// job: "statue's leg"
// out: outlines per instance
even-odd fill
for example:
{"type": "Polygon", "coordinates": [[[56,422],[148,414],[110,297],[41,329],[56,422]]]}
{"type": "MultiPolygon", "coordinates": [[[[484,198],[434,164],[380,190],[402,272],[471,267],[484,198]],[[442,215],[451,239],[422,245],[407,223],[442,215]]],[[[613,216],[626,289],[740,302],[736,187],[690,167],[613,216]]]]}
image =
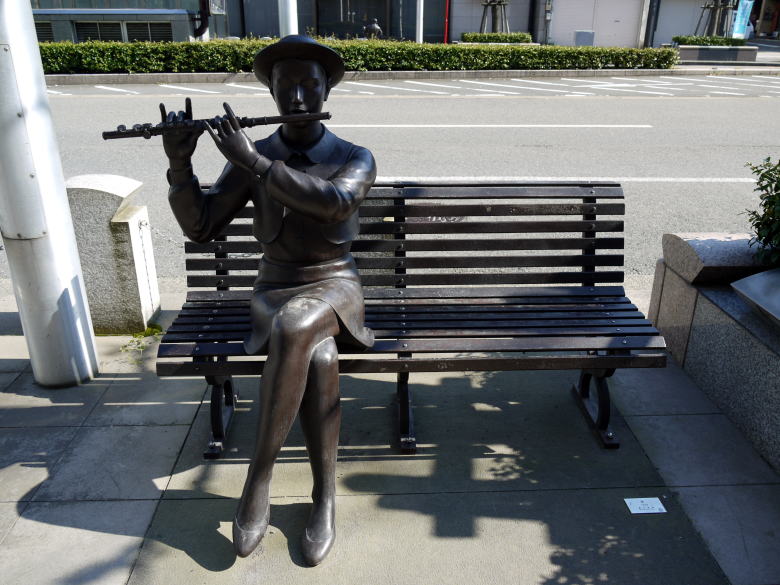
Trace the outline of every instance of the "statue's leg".
{"type": "Polygon", "coordinates": [[[317,565],[323,560],[331,548],[335,535],[335,476],[341,414],[339,391],[338,352],[334,338],[327,338],[316,347],[312,356],[306,389],[300,409],[300,419],[305,438],[313,475],[312,508],[302,543],[303,555],[308,564],[317,565]]]}
{"type": "Polygon", "coordinates": [[[234,524],[234,545],[239,556],[246,556],[257,546],[267,527],[269,507],[269,490],[273,465],[286,438],[301,405],[308,378],[309,364],[315,347],[321,342],[336,335],[339,329],[338,320],[329,304],[313,299],[300,298],[291,300],[278,312],[273,321],[269,340],[268,355],[263,374],[261,390],[261,408],[254,456],[248,474],[234,524]]]}

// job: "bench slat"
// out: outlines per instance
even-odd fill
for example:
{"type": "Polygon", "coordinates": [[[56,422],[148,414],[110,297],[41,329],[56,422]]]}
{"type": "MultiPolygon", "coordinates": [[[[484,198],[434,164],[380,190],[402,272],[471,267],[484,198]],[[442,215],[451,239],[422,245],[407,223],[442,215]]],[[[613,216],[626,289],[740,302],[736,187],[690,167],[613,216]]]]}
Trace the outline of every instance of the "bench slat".
{"type": "MultiPolygon", "coordinates": [[[[578,238],[561,238],[487,239],[483,238],[467,239],[443,239],[396,240],[392,239],[374,240],[355,240],[352,245],[352,253],[371,252],[415,251],[465,251],[546,250],[577,250],[624,249],[624,238],[614,237],[578,238]]],[[[258,254],[258,259],[262,252],[260,243],[256,240],[198,243],[185,241],[185,254],[211,254],[215,253],[242,254],[258,254]]]]}
{"type": "Polygon", "coordinates": [[[360,217],[426,217],[433,216],[438,217],[501,216],[550,216],[591,214],[604,215],[625,215],[625,203],[548,203],[526,204],[495,204],[491,203],[473,204],[442,204],[431,202],[426,204],[411,204],[399,205],[373,204],[369,203],[360,207],[360,217]]]}
{"type": "MultiPolygon", "coordinates": [[[[594,355],[582,356],[544,356],[522,355],[505,358],[498,357],[484,358],[444,357],[404,359],[387,358],[361,359],[341,358],[339,362],[339,371],[344,374],[455,371],[492,371],[601,369],[639,367],[665,367],[667,355],[658,353],[648,353],[628,356],[598,356],[594,355]]],[[[248,375],[262,375],[264,360],[256,360],[202,363],[161,361],[157,362],[157,373],[161,376],[248,375]]]]}
{"type": "MultiPolygon", "coordinates": [[[[622,220],[596,220],[592,221],[576,220],[562,221],[495,221],[475,222],[471,221],[455,222],[420,221],[416,222],[385,222],[365,223],[361,224],[361,234],[377,235],[398,233],[415,234],[456,234],[473,233],[477,234],[494,233],[508,234],[513,233],[537,233],[602,232],[622,232],[624,228],[622,220]]],[[[248,223],[232,223],[223,230],[223,234],[227,236],[253,236],[252,225],[248,223]]]]}
{"type": "MultiPolygon", "coordinates": [[[[646,336],[655,334],[657,330],[652,326],[622,327],[609,326],[603,327],[582,326],[578,327],[531,327],[515,328],[489,327],[490,323],[467,323],[458,328],[442,329],[438,323],[431,323],[418,333],[413,327],[402,329],[392,329],[374,328],[374,332],[378,340],[393,338],[469,338],[494,337],[498,338],[545,337],[616,335],[628,337],[638,335],[646,336]]],[[[168,332],[163,338],[163,343],[218,341],[222,342],[243,340],[250,328],[246,327],[242,330],[220,331],[204,330],[188,332],[168,332]]]]}
{"type": "MultiPolygon", "coordinates": [[[[562,266],[570,267],[589,266],[623,266],[624,255],[604,254],[591,256],[577,255],[501,256],[451,256],[437,257],[433,256],[394,258],[356,258],[356,263],[359,269],[385,269],[406,268],[410,269],[479,268],[551,267],[562,266]]],[[[238,258],[225,259],[213,258],[187,258],[186,263],[186,271],[235,270],[257,270],[259,260],[238,258]]]]}
{"type": "MultiPolygon", "coordinates": [[[[493,339],[447,338],[396,340],[377,340],[370,351],[374,353],[446,353],[469,352],[520,352],[634,350],[660,350],[666,347],[662,337],[655,335],[644,336],[586,337],[579,336],[575,337],[536,336],[527,338],[493,339]]],[[[158,357],[235,357],[245,355],[242,343],[190,343],[160,344],[158,357]]]]}
{"type": "MultiPolygon", "coordinates": [[[[387,286],[405,285],[414,286],[508,284],[562,284],[582,282],[597,282],[614,283],[623,282],[624,276],[623,271],[571,272],[521,273],[468,273],[446,274],[366,275],[360,275],[363,286],[387,286]]],[[[239,287],[253,287],[256,275],[187,275],[187,287],[214,288],[218,286],[239,287]]]]}
{"type": "MultiPolygon", "coordinates": [[[[488,299],[496,299],[506,303],[517,302],[518,299],[558,295],[565,296],[583,297],[626,296],[622,286],[608,286],[590,287],[586,286],[552,287],[485,287],[462,288],[458,287],[438,288],[429,288],[425,287],[396,289],[380,288],[374,289],[370,288],[364,289],[365,300],[382,299],[398,299],[408,303],[413,299],[452,299],[452,303],[468,302],[463,299],[488,299]]],[[[248,300],[252,293],[248,290],[226,291],[187,291],[187,301],[248,300]]]]}

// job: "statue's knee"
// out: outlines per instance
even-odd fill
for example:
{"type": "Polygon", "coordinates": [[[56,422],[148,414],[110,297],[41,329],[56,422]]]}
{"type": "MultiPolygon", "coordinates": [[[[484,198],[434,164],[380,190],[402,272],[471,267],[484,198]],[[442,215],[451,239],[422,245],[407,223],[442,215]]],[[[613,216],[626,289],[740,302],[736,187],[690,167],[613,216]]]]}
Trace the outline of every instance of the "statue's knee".
{"type": "Polygon", "coordinates": [[[296,299],[283,306],[273,318],[271,330],[271,337],[277,342],[284,344],[285,347],[298,344],[305,341],[307,332],[314,326],[312,319],[313,308],[307,299],[296,299]]]}
{"type": "Polygon", "coordinates": [[[338,350],[334,339],[331,337],[321,342],[316,346],[312,355],[312,365],[319,368],[328,367],[332,367],[338,364],[338,350]]]}

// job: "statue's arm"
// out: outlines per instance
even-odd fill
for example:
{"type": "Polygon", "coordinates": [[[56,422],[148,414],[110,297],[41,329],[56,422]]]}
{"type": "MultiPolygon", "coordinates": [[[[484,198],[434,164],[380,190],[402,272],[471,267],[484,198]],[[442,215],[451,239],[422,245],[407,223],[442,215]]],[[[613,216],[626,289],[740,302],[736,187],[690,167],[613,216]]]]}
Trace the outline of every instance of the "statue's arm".
{"type": "Polygon", "coordinates": [[[218,235],[246,205],[250,196],[250,179],[245,171],[228,163],[219,178],[209,190],[202,189],[190,166],[182,172],[172,169],[167,172],[170,185],[168,196],[170,206],[180,226],[188,238],[196,242],[208,242],[218,235]]]}
{"type": "Polygon", "coordinates": [[[285,206],[295,211],[311,217],[323,223],[333,223],[345,220],[353,214],[366,196],[376,177],[376,165],[372,154],[366,148],[354,147],[347,163],[328,179],[323,179],[292,169],[280,161],[274,161],[266,173],[264,179],[267,194],[285,206]]]}

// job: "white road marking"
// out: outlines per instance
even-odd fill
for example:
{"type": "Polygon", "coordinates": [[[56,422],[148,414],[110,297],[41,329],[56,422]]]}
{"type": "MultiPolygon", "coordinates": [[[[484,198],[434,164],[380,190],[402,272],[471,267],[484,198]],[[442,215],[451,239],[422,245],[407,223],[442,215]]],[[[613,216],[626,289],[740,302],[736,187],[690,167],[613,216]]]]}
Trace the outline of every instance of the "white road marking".
{"type": "Polygon", "coordinates": [[[341,88],[332,88],[331,91],[336,91],[341,92],[352,93],[352,90],[345,89],[341,88]]]}
{"type": "Polygon", "coordinates": [[[746,86],[763,87],[777,87],[777,84],[772,85],[765,83],[760,83],[749,79],[747,80],[735,77],[723,76],[716,76],[708,75],[707,78],[717,78],[726,80],[728,82],[735,83],[741,83],[746,86]]]}
{"type": "Polygon", "coordinates": [[[445,184],[452,183],[472,182],[476,180],[487,180],[494,183],[518,183],[535,181],[544,182],[574,182],[578,183],[587,182],[652,183],[755,183],[755,179],[738,177],[598,177],[568,177],[514,176],[500,176],[478,177],[473,176],[415,177],[408,177],[378,176],[376,182],[400,182],[404,181],[417,182],[432,182],[445,184]]]}
{"type": "Polygon", "coordinates": [[[710,94],[730,95],[743,96],[747,94],[731,92],[717,91],[711,91],[710,94]]]}
{"type": "Polygon", "coordinates": [[[73,94],[58,91],[49,89],[47,89],[47,93],[53,94],[56,95],[71,95],[73,94]]]}
{"type": "Polygon", "coordinates": [[[136,91],[128,90],[119,88],[109,87],[101,85],[95,85],[94,87],[98,89],[123,93],[137,95],[140,93],[136,91]]]}
{"type": "Polygon", "coordinates": [[[202,93],[214,94],[218,94],[222,93],[218,91],[199,89],[172,85],[163,84],[159,84],[159,87],[174,89],[188,92],[191,91],[202,93]]]}
{"type": "Polygon", "coordinates": [[[780,93],[780,91],[773,91],[771,90],[767,93],[780,93]]]}
{"type": "Polygon", "coordinates": [[[549,129],[554,128],[577,129],[642,129],[653,128],[653,126],[648,124],[329,124],[329,127],[336,128],[540,128],[549,129]]]}
{"type": "Polygon", "coordinates": [[[397,90],[406,91],[428,93],[443,95],[447,95],[447,92],[443,92],[432,90],[424,90],[411,88],[407,88],[394,86],[373,84],[360,82],[348,81],[347,80],[346,84],[356,85],[366,87],[385,89],[393,89],[397,90]]]}
{"type": "Polygon", "coordinates": [[[739,89],[741,88],[727,86],[711,85],[696,84],[700,87],[709,89],[710,88],[719,89],[734,90],[739,89]]]}
{"type": "Polygon", "coordinates": [[[263,86],[250,86],[233,83],[227,83],[224,85],[228,86],[241,89],[248,89],[262,94],[266,94],[271,93],[263,86]]]}
{"type": "Polygon", "coordinates": [[[520,89],[526,91],[537,91],[561,93],[568,94],[572,93],[576,94],[579,93],[583,95],[595,95],[587,92],[578,92],[567,90],[563,90],[529,87],[523,87],[511,85],[486,82],[480,82],[461,79],[460,82],[474,84],[515,89],[520,89]]]}
{"type": "MultiPolygon", "coordinates": [[[[617,91],[637,93],[645,94],[662,95],[671,96],[676,95],[672,93],[651,91],[644,90],[624,89],[616,87],[603,87],[602,89],[613,91],[617,91]]],[[[599,87],[593,87],[597,89],[599,87]]]]}
{"type": "MultiPolygon", "coordinates": [[[[659,84],[676,85],[674,86],[681,85],[690,85],[690,83],[683,83],[683,84],[666,81],[651,79],[642,79],[642,84],[652,83],[653,84],[659,84]]],[[[625,81],[626,78],[612,77],[612,79],[625,81]]],[[[637,80],[640,78],[636,78],[637,80]]]]}
{"type": "Polygon", "coordinates": [[[780,77],[776,76],[753,75],[752,75],[751,77],[764,79],[771,80],[777,83],[780,83],[780,77]]]}
{"type": "Polygon", "coordinates": [[[406,83],[426,86],[435,87],[447,88],[454,89],[464,89],[460,86],[449,85],[424,82],[408,80],[403,81],[406,83]]]}
{"type": "Polygon", "coordinates": [[[375,93],[374,92],[366,91],[359,91],[358,93],[366,95],[375,95],[375,93]]]}
{"type": "Polygon", "coordinates": [[[548,85],[571,87],[569,84],[550,82],[537,81],[533,80],[523,79],[517,78],[513,78],[510,80],[515,81],[529,83],[548,85]]]}

